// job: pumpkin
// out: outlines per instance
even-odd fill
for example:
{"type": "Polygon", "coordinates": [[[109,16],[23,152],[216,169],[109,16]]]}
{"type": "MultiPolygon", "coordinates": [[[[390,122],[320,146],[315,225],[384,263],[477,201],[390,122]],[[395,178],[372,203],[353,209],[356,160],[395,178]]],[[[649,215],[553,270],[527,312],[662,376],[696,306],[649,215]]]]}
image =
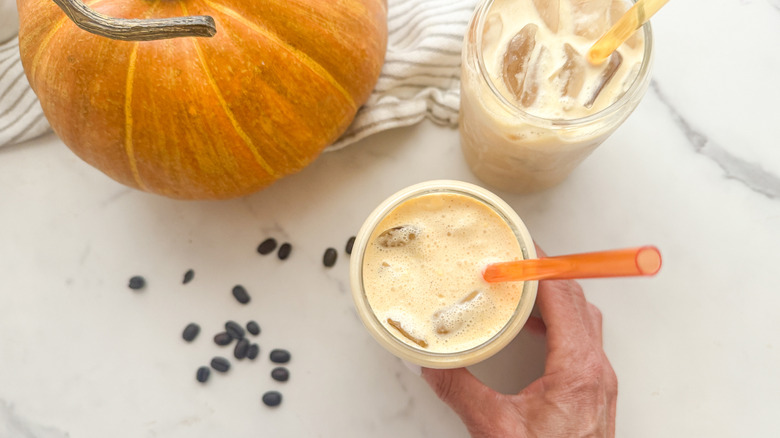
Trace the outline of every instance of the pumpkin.
{"type": "Polygon", "coordinates": [[[25,73],[55,133],[77,156],[122,184],[177,199],[227,199],[251,193],[305,167],[344,132],[376,84],[384,59],[387,40],[387,0],[89,0],[86,6],[77,0],[18,0],[20,52],[25,73]]]}

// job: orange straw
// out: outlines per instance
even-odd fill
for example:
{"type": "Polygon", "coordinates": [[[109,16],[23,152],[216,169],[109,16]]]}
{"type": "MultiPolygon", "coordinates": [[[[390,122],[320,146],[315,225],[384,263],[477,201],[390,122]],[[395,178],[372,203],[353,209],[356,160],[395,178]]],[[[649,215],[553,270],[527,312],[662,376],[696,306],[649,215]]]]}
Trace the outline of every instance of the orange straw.
{"type": "Polygon", "coordinates": [[[663,6],[669,1],[667,0],[637,0],[635,4],[591,47],[586,56],[588,61],[593,65],[598,65],[603,62],[640,27],[646,22],[663,6]]]}
{"type": "Polygon", "coordinates": [[[656,274],[660,269],[662,262],[659,250],[653,246],[643,246],[641,247],[552,257],[547,257],[509,262],[494,263],[487,266],[483,272],[483,278],[488,282],[492,282],[555,279],[573,279],[607,277],[636,276],[650,276],[656,274]]]}

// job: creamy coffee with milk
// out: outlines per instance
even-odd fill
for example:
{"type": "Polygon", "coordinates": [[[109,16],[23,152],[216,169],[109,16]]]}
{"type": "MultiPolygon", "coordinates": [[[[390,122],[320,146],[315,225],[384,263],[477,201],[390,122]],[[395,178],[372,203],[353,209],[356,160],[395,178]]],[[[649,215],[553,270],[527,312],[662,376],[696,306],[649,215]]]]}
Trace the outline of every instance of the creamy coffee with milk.
{"type": "Polygon", "coordinates": [[[412,347],[435,353],[451,353],[464,351],[481,345],[498,333],[516,312],[523,290],[523,282],[489,284],[482,279],[481,271],[488,263],[523,259],[522,252],[515,233],[494,210],[473,197],[452,193],[431,193],[406,200],[389,212],[374,229],[368,241],[363,258],[362,277],[364,293],[376,318],[393,336],[412,347]]]}
{"type": "Polygon", "coordinates": [[[643,57],[643,40],[641,34],[636,33],[603,64],[596,66],[589,64],[585,56],[591,46],[628,8],[630,3],[624,0],[495,0],[485,22],[482,40],[482,55],[490,78],[504,96],[533,115],[551,119],[571,119],[583,117],[601,110],[617,100],[636,78],[643,57]]]}
{"type": "Polygon", "coordinates": [[[649,82],[649,52],[645,35],[650,35],[649,28],[637,32],[623,44],[602,65],[591,65],[586,59],[587,51],[633,3],[626,0],[485,0],[478,9],[469,28],[464,46],[461,85],[461,144],[467,163],[479,178],[495,187],[514,192],[530,192],[550,187],[559,183],[624,121],[637,105],[649,82]]]}

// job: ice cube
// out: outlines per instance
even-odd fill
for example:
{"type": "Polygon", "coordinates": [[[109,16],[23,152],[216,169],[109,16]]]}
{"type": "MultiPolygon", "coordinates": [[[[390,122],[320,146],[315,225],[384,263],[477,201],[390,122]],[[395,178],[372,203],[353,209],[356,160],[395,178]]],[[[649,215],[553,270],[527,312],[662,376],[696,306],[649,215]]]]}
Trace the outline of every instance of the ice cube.
{"type": "Polygon", "coordinates": [[[612,0],[571,0],[574,29],[575,34],[590,39],[596,39],[601,37],[609,28],[609,23],[608,18],[612,0]]]}
{"type": "Polygon", "coordinates": [[[547,55],[547,51],[546,47],[542,46],[537,55],[532,61],[527,73],[526,78],[523,84],[523,88],[520,100],[521,105],[527,108],[533,105],[538,95],[540,78],[540,66],[547,55]]]}
{"type": "Polygon", "coordinates": [[[470,302],[474,300],[481,292],[480,290],[474,290],[462,298],[459,302],[459,304],[462,304],[470,302]]]}
{"type": "Polygon", "coordinates": [[[585,58],[577,52],[570,44],[564,43],[565,59],[565,63],[550,77],[559,81],[561,89],[561,95],[572,98],[576,98],[579,94],[583,86],[585,77],[585,58]]]}
{"type": "MultiPolygon", "coordinates": [[[[609,20],[610,27],[614,25],[621,17],[625,12],[629,10],[630,4],[625,0],[612,0],[610,11],[610,22],[609,20]]],[[[640,34],[639,31],[635,31],[625,42],[630,48],[635,48],[638,46],[640,34]]]]}
{"type": "Polygon", "coordinates": [[[499,13],[492,13],[487,18],[485,22],[482,38],[482,47],[483,53],[488,51],[497,45],[503,30],[503,22],[499,13]]]}
{"type": "Polygon", "coordinates": [[[538,28],[535,24],[527,24],[510,40],[503,58],[503,79],[508,89],[512,93],[516,100],[520,100],[523,90],[523,84],[527,74],[528,64],[536,43],[535,39],[538,28]]]}
{"type": "Polygon", "coordinates": [[[431,317],[437,334],[444,335],[455,332],[461,328],[467,319],[472,318],[477,311],[480,310],[482,302],[487,301],[481,290],[474,290],[465,296],[455,304],[438,311],[431,317]]]}
{"type": "Polygon", "coordinates": [[[610,57],[606,67],[601,71],[594,84],[592,95],[585,104],[585,108],[591,108],[601,92],[614,75],[622,63],[622,55],[616,50],[610,57]]]}
{"type": "Polygon", "coordinates": [[[376,243],[385,248],[401,247],[406,245],[415,240],[419,234],[419,230],[415,227],[410,225],[400,225],[386,230],[379,235],[376,240],[376,243]]]}
{"type": "Polygon", "coordinates": [[[553,33],[557,33],[559,27],[560,9],[560,0],[532,0],[539,14],[547,26],[553,33]]]}
{"type": "Polygon", "coordinates": [[[428,344],[425,340],[414,336],[404,328],[402,324],[398,321],[391,318],[387,318],[387,323],[398,331],[406,338],[423,348],[427,348],[428,344]]]}

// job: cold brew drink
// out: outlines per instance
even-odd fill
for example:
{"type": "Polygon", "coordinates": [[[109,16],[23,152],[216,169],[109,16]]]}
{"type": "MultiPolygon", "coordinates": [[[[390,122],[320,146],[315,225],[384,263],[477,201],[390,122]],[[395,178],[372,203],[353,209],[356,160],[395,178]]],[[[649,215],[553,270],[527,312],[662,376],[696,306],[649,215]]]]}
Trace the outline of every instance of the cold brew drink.
{"type": "Polygon", "coordinates": [[[452,181],[438,181],[415,186],[392,197],[372,214],[357,237],[351,261],[353,293],[361,318],[375,337],[394,354],[421,365],[433,367],[465,366],[489,357],[509,342],[525,322],[535,299],[536,282],[512,282],[489,284],[481,277],[484,267],[493,262],[518,260],[535,256],[530,236],[518,217],[504,202],[480,187],[452,181]]]}
{"type": "Polygon", "coordinates": [[[638,31],[601,65],[590,65],[586,59],[587,51],[633,3],[625,0],[486,0],[477,9],[466,34],[462,62],[460,135],[464,157],[477,177],[494,187],[518,193],[538,191],[558,184],[623,122],[639,103],[649,83],[652,42],[649,24],[638,31]]]}

